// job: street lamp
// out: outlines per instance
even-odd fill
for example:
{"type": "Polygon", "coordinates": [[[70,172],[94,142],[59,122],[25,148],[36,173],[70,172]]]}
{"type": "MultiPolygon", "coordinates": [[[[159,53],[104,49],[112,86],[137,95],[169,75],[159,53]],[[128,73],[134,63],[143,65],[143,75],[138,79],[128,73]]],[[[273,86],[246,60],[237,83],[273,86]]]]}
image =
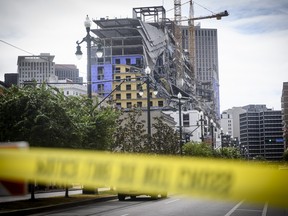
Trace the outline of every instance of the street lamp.
{"type": "Polygon", "coordinates": [[[145,72],[147,76],[146,84],[147,92],[147,125],[148,123],[147,127],[148,137],[149,143],[150,145],[151,131],[151,121],[150,104],[150,76],[151,70],[149,66],[147,66],[145,70],[145,72]]]}
{"type": "Polygon", "coordinates": [[[87,33],[86,37],[83,38],[81,42],[76,41],[77,46],[76,48],[76,52],[75,54],[78,59],[81,59],[83,53],[82,53],[80,45],[81,44],[85,41],[87,44],[87,90],[88,98],[92,99],[92,92],[91,73],[91,41],[92,41],[97,44],[97,49],[96,54],[98,58],[101,58],[103,54],[103,50],[101,45],[98,40],[91,36],[90,33],[91,22],[87,14],[84,24],[87,33]]]}
{"type": "Polygon", "coordinates": [[[201,110],[199,114],[200,114],[200,121],[201,125],[200,123],[201,127],[201,141],[204,142],[203,128],[203,124],[204,120],[203,117],[203,113],[201,110]]]}
{"type": "Polygon", "coordinates": [[[179,134],[180,138],[180,155],[182,155],[182,122],[181,107],[181,102],[182,94],[179,92],[177,96],[179,100],[179,132],[180,136],[179,134]]]}
{"type": "Polygon", "coordinates": [[[214,123],[213,119],[210,120],[211,128],[211,145],[213,151],[214,148],[214,123]]]}
{"type": "MultiPolygon", "coordinates": [[[[148,65],[145,69],[146,79],[146,80],[143,84],[139,84],[139,96],[141,96],[141,98],[144,94],[142,86],[145,82],[146,83],[146,87],[147,101],[147,125],[148,141],[150,144],[151,132],[151,104],[150,85],[150,76],[151,70],[148,65]]],[[[158,94],[158,91],[156,85],[155,85],[153,89],[153,94],[156,95],[158,94]]]]}

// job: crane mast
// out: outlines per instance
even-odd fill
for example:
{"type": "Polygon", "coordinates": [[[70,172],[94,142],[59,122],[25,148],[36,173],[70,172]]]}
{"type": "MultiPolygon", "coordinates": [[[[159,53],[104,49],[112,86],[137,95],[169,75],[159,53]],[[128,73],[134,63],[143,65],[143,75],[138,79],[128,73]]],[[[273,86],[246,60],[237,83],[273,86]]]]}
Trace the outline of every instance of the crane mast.
{"type": "Polygon", "coordinates": [[[192,85],[195,89],[195,36],[194,19],[193,21],[194,15],[194,8],[193,1],[191,0],[190,1],[189,15],[188,28],[189,35],[188,40],[189,60],[191,65],[191,72],[190,76],[192,80],[192,85]]]}
{"type": "Polygon", "coordinates": [[[176,50],[175,54],[176,70],[176,82],[177,86],[182,86],[183,82],[182,83],[183,75],[183,60],[181,54],[182,56],[182,39],[181,20],[181,0],[174,0],[174,12],[175,30],[174,32],[175,36],[175,42],[176,50]]]}
{"type": "Polygon", "coordinates": [[[181,56],[182,54],[182,37],[181,22],[184,21],[188,21],[188,43],[189,59],[191,66],[190,76],[192,80],[191,86],[195,87],[195,53],[195,31],[194,20],[199,20],[206,19],[215,18],[218,20],[225,16],[228,16],[229,14],[226,10],[223,12],[206,16],[194,17],[194,5],[193,0],[190,0],[189,17],[188,19],[182,19],[181,16],[181,0],[174,0],[174,12],[175,28],[174,35],[175,33],[176,47],[176,54],[175,58],[176,58],[177,65],[176,70],[177,68],[177,74],[176,76],[178,81],[180,85],[178,86],[181,86],[182,81],[181,79],[183,75],[183,61],[181,56]]]}

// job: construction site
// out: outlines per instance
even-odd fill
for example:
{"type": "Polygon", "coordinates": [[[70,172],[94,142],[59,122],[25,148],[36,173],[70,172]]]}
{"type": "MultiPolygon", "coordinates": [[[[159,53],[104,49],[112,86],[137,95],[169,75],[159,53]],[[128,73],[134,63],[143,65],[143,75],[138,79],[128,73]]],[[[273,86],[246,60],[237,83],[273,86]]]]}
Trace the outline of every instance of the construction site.
{"type": "MultiPolygon", "coordinates": [[[[230,14],[226,11],[202,17],[194,17],[194,6],[192,0],[189,1],[189,18],[183,20],[181,13],[181,0],[174,0],[174,19],[166,18],[166,9],[162,6],[132,8],[132,18],[102,18],[92,21],[97,25],[97,29],[91,29],[101,43],[104,55],[100,58],[95,57],[91,58],[92,73],[91,77],[93,94],[109,98],[118,108],[129,109],[133,107],[139,107],[143,109],[168,111],[177,108],[179,101],[177,95],[181,92],[181,110],[194,110],[203,112],[208,121],[213,120],[218,126],[220,117],[219,86],[217,29],[202,29],[199,24],[195,25],[193,21],[197,20],[214,18],[219,19],[230,14]]],[[[92,46],[92,56],[96,53],[98,45],[92,46]]]]}

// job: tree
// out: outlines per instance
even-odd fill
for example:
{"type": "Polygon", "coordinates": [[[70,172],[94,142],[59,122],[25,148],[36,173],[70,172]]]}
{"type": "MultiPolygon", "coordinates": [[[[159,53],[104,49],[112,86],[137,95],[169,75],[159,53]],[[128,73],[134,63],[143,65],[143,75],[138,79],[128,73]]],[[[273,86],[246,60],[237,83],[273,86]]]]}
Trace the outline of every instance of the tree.
{"type": "Polygon", "coordinates": [[[145,135],[144,123],[140,119],[141,114],[141,110],[137,109],[133,109],[128,112],[124,113],[123,111],[122,114],[117,120],[117,127],[113,137],[114,137],[114,142],[111,148],[112,151],[126,152],[130,152],[141,153],[145,152],[145,140],[147,140],[147,135],[145,135]]]}
{"type": "MultiPolygon", "coordinates": [[[[109,107],[99,109],[94,105],[92,100],[84,97],[67,97],[56,88],[49,87],[44,84],[39,87],[35,85],[30,85],[20,88],[15,86],[9,89],[6,89],[0,99],[0,141],[4,142],[11,141],[27,141],[30,146],[42,147],[81,148],[86,149],[107,150],[112,142],[112,135],[114,131],[118,112],[109,107]]],[[[31,193],[31,198],[34,196],[31,193]]]]}
{"type": "Polygon", "coordinates": [[[228,159],[240,159],[242,157],[239,149],[238,148],[230,147],[222,147],[224,148],[214,150],[213,153],[215,157],[218,157],[228,159]]]}
{"type": "Polygon", "coordinates": [[[45,85],[41,85],[40,88],[33,86],[26,86],[23,88],[19,88],[15,86],[5,91],[2,97],[0,97],[0,141],[20,141],[24,140],[28,142],[30,146],[53,147],[70,147],[70,144],[78,141],[77,136],[74,132],[75,128],[71,119],[67,116],[66,111],[59,103],[59,95],[55,94],[53,90],[45,85]]]}
{"type": "Polygon", "coordinates": [[[150,147],[148,144],[147,148],[148,146],[147,152],[151,153],[160,154],[170,154],[174,155],[179,154],[180,150],[179,141],[179,136],[177,132],[173,130],[173,129],[163,122],[162,118],[158,117],[159,118],[154,118],[156,122],[156,123],[152,124],[156,131],[152,136],[152,141],[150,147]]]}
{"type": "Polygon", "coordinates": [[[283,154],[283,160],[287,162],[288,160],[288,149],[286,149],[283,154]]]}
{"type": "Polygon", "coordinates": [[[211,146],[205,143],[197,143],[192,141],[192,142],[187,143],[184,145],[183,146],[183,154],[187,156],[204,157],[211,157],[213,156],[213,152],[212,151],[211,146]]]}

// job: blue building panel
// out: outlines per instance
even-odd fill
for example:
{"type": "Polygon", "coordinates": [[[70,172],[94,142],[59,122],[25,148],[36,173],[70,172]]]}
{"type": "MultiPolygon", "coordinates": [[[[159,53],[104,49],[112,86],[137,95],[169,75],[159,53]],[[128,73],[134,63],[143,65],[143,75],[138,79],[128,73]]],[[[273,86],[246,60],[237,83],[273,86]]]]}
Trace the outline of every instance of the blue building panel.
{"type": "Polygon", "coordinates": [[[91,66],[91,71],[92,89],[92,93],[104,93],[104,96],[106,96],[112,91],[113,91],[112,87],[113,85],[113,65],[117,64],[126,65],[132,65],[138,67],[142,67],[143,57],[142,55],[129,55],[125,56],[113,56],[112,59],[112,64],[104,64],[98,65],[96,64],[91,66]],[[103,76],[99,76],[98,70],[101,66],[104,70],[103,76]],[[102,84],[101,87],[103,89],[99,89],[100,85],[98,84],[102,84]],[[101,82],[104,81],[106,82],[101,82]]]}
{"type": "Polygon", "coordinates": [[[112,90],[112,86],[113,82],[112,81],[108,82],[106,81],[114,79],[113,78],[112,73],[112,64],[106,64],[102,65],[92,65],[91,70],[92,75],[91,78],[93,84],[92,85],[92,92],[103,93],[104,93],[104,96],[108,95],[112,90]],[[98,80],[98,69],[99,67],[103,67],[104,71],[104,77],[101,78],[101,80],[98,80]],[[102,91],[98,89],[99,84],[103,84],[104,86],[104,90],[102,91]],[[93,83],[94,82],[96,83],[93,83]]]}

